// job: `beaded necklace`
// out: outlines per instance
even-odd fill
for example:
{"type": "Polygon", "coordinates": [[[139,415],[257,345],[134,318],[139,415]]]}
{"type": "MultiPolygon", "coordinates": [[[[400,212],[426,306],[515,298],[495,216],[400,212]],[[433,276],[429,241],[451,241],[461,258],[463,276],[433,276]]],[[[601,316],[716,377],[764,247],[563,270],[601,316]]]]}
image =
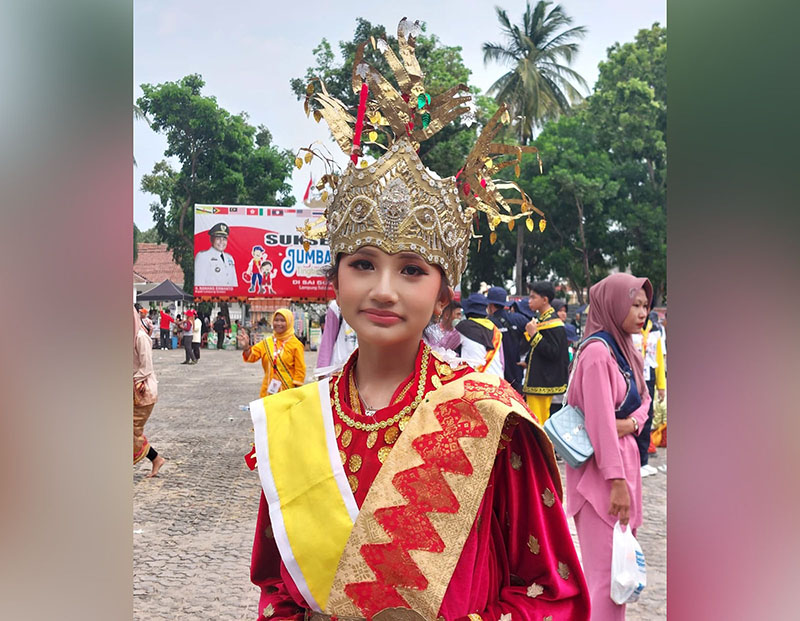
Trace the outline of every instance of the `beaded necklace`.
{"type": "Polygon", "coordinates": [[[342,408],[338,381],[334,382],[334,406],[337,416],[348,426],[361,430],[371,432],[388,427],[396,423],[415,410],[424,397],[430,348],[426,344],[423,348],[419,381],[418,382],[416,395],[412,403],[401,409],[397,414],[390,418],[385,420],[373,423],[364,423],[354,420],[345,413],[342,408]]]}
{"type": "MultiPolygon", "coordinates": [[[[355,412],[361,416],[362,410],[361,403],[363,399],[358,390],[355,380],[355,372],[354,367],[350,367],[348,375],[348,392],[350,399],[350,408],[355,412]]],[[[414,383],[413,379],[410,379],[399,393],[392,401],[389,405],[393,405],[400,403],[414,383]]],[[[368,416],[373,416],[379,408],[370,408],[364,400],[363,404],[366,411],[362,413],[368,416]]]]}

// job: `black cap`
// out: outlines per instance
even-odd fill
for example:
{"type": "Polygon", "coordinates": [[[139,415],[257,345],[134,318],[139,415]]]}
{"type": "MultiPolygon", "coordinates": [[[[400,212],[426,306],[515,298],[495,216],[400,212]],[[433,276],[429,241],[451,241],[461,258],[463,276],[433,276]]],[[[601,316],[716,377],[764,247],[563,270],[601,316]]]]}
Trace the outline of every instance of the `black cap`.
{"type": "Polygon", "coordinates": [[[212,237],[217,236],[221,236],[228,237],[229,233],[229,226],[224,223],[217,223],[209,230],[208,234],[212,237]]]}

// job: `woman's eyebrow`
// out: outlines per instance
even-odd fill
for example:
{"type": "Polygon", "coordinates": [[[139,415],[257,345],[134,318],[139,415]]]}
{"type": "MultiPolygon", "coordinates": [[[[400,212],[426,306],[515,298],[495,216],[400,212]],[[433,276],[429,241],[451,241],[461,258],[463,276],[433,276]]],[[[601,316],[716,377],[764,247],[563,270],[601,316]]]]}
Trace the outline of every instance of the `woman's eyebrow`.
{"type": "Polygon", "coordinates": [[[399,258],[409,260],[407,259],[417,260],[425,262],[424,258],[417,254],[412,252],[402,252],[395,255],[399,258]]]}

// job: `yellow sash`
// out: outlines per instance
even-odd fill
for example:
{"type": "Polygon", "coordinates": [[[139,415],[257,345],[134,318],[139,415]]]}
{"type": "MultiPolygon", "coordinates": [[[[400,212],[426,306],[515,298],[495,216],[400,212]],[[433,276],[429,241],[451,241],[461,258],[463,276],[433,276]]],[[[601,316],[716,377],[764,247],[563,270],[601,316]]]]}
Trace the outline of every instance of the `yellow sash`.
{"type": "Polygon", "coordinates": [[[265,337],[269,359],[270,379],[278,379],[281,383],[284,390],[293,387],[292,377],[289,375],[284,362],[280,358],[283,348],[276,357],[275,352],[275,344],[272,337],[265,337]],[[279,368],[283,366],[283,371],[279,368]]]}
{"type": "Polygon", "coordinates": [[[268,505],[273,532],[282,559],[298,589],[313,610],[322,611],[326,605],[338,562],[359,512],[341,462],[334,432],[327,379],[262,398],[250,404],[255,436],[255,443],[259,475],[268,505]]]}

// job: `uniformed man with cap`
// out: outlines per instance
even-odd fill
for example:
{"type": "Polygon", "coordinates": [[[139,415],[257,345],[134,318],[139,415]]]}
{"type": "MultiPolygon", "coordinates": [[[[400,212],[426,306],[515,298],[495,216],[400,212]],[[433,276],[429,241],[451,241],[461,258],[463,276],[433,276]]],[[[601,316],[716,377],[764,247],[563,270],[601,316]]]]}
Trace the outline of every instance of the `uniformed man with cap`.
{"type": "Polygon", "coordinates": [[[229,226],[221,222],[214,225],[209,231],[212,247],[208,249],[197,253],[195,260],[195,285],[202,286],[237,287],[238,283],[235,265],[233,257],[224,251],[227,246],[229,233],[229,226]]]}

